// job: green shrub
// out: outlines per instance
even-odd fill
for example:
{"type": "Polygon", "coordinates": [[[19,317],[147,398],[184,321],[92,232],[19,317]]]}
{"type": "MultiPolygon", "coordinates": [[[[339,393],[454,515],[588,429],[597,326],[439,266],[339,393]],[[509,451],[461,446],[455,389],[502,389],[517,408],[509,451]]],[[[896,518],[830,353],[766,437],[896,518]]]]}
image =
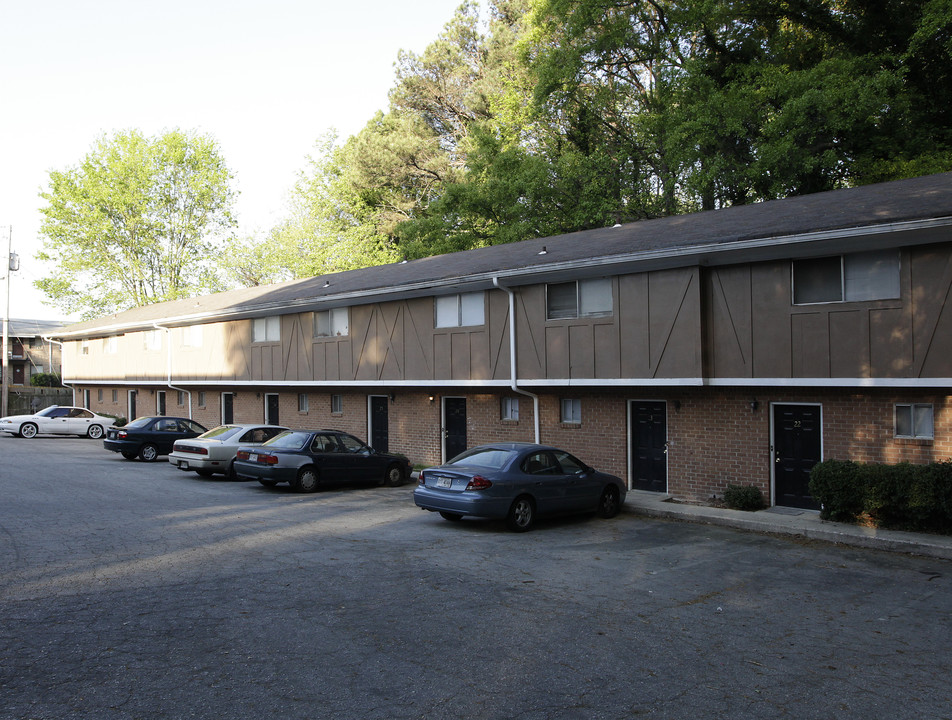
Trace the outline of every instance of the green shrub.
{"type": "Polygon", "coordinates": [[[916,465],[904,462],[895,465],[873,464],[857,464],[850,461],[827,460],[816,465],[811,473],[810,492],[821,505],[821,518],[852,523],[860,519],[878,527],[906,530],[945,533],[952,533],[952,461],[923,465],[916,465]]]}
{"type": "Polygon", "coordinates": [[[816,465],[811,472],[809,484],[810,494],[821,505],[821,518],[841,522],[854,522],[864,509],[864,495],[859,478],[859,466],[851,461],[827,460],[816,465]]]}
{"type": "Polygon", "coordinates": [[[754,511],[762,509],[766,506],[761,490],[753,485],[743,486],[728,484],[724,496],[724,501],[730,508],[739,510],[750,511],[754,511]]]}
{"type": "Polygon", "coordinates": [[[31,376],[30,381],[31,386],[36,387],[62,387],[61,377],[55,373],[36,373],[31,376]]]}

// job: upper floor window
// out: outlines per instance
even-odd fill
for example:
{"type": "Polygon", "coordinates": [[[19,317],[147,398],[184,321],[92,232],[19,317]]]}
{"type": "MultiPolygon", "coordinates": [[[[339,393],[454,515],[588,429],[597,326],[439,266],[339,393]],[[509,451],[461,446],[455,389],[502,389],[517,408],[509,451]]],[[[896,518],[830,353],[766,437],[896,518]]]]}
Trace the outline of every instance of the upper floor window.
{"type": "Polygon", "coordinates": [[[183,345],[186,347],[201,347],[203,343],[203,327],[200,325],[194,325],[190,326],[182,327],[183,339],[183,345]]]}
{"type": "Polygon", "coordinates": [[[162,344],[162,331],[156,329],[144,332],[144,349],[149,350],[161,350],[162,344]]]}
{"type": "Polygon", "coordinates": [[[82,355],[89,355],[89,340],[82,340],[80,344],[81,352],[82,355]]]}
{"type": "Polygon", "coordinates": [[[930,439],[934,438],[934,429],[933,406],[929,404],[895,404],[895,437],[930,439]]]}
{"type": "Polygon", "coordinates": [[[436,328],[451,327],[479,326],[485,324],[485,309],[484,292],[480,291],[455,295],[441,296],[435,298],[435,324],[436,328]]]}
{"type": "Polygon", "coordinates": [[[610,277],[546,285],[547,319],[559,319],[604,316],[611,315],[613,311],[612,282],[610,277]]]}
{"type": "Polygon", "coordinates": [[[111,336],[103,339],[103,347],[104,353],[109,354],[116,354],[118,350],[118,340],[117,336],[111,336]]]}
{"type": "Polygon", "coordinates": [[[893,250],[849,254],[840,256],[799,260],[793,261],[793,304],[862,301],[900,298],[900,254],[893,250]]]}
{"type": "Polygon", "coordinates": [[[314,315],[314,333],[315,337],[340,337],[349,335],[349,318],[348,307],[315,312],[314,315]]]}
{"type": "Polygon", "coordinates": [[[253,319],[253,342],[276,342],[280,341],[280,319],[277,315],[272,317],[260,318],[253,319]]]}

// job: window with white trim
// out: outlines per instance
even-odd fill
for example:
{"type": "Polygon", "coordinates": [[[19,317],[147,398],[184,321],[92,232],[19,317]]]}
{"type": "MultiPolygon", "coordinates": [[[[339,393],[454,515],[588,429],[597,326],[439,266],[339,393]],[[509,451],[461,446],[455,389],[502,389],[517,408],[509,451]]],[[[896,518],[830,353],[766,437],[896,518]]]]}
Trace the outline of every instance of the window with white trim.
{"type": "Polygon", "coordinates": [[[900,438],[934,439],[934,425],[933,406],[929,404],[901,404],[895,404],[895,437],[900,438]]]}
{"type": "Polygon", "coordinates": [[[276,342],[280,341],[280,317],[276,316],[262,318],[256,318],[253,322],[253,342],[276,342]]]}
{"type": "Polygon", "coordinates": [[[331,395],[331,414],[342,414],[343,410],[342,395],[338,394],[333,394],[335,395],[331,395]]]}
{"type": "Polygon", "coordinates": [[[897,250],[884,250],[850,254],[839,256],[793,260],[793,304],[807,304],[895,299],[900,297],[900,256],[897,250]]]}
{"type": "Polygon", "coordinates": [[[546,288],[546,299],[547,319],[551,320],[584,317],[610,316],[613,312],[613,291],[611,278],[598,278],[594,279],[548,284],[546,288]]]}
{"type": "Polygon", "coordinates": [[[309,398],[307,393],[298,393],[298,411],[301,413],[308,413],[309,407],[309,398]]]}
{"type": "Polygon", "coordinates": [[[561,423],[581,424],[581,404],[580,399],[574,398],[563,398],[561,401],[561,423]]]}
{"type": "Polygon", "coordinates": [[[518,421],[519,419],[519,398],[508,396],[501,397],[501,420],[518,421]]]}
{"type": "Polygon", "coordinates": [[[203,343],[203,326],[199,325],[190,325],[182,328],[183,336],[183,346],[195,348],[202,347],[203,343]]]}
{"type": "Polygon", "coordinates": [[[82,355],[89,355],[89,340],[82,340],[80,344],[80,351],[82,355]]]}
{"type": "Polygon", "coordinates": [[[485,294],[482,290],[477,292],[465,293],[456,295],[440,296],[435,298],[435,328],[455,327],[479,326],[485,324],[485,294]]]}
{"type": "Polygon", "coordinates": [[[117,336],[110,336],[103,339],[103,350],[105,354],[116,354],[118,350],[118,340],[117,336]]]}
{"type": "Polygon", "coordinates": [[[343,337],[349,335],[349,313],[348,308],[344,307],[314,313],[314,337],[343,337]]]}
{"type": "Polygon", "coordinates": [[[144,341],[143,345],[145,350],[157,351],[162,349],[162,331],[155,329],[155,330],[144,331],[144,341]]]}

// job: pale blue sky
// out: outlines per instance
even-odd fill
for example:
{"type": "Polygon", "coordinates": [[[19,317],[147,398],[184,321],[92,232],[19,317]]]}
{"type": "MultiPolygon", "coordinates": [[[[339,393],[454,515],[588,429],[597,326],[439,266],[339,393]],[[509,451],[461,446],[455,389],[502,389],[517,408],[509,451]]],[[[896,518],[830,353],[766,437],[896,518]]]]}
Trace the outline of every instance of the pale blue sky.
{"type": "Polygon", "coordinates": [[[237,180],[240,232],[268,229],[282,214],[285,196],[319,136],[335,127],[344,138],[357,132],[378,109],[385,109],[394,77],[393,64],[400,48],[419,53],[440,34],[461,0],[365,0],[358,2],[283,0],[214,2],[170,0],[160,4],[111,0],[5,1],[0,6],[0,228],[4,252],[7,226],[12,227],[12,246],[21,258],[21,270],[11,278],[11,317],[60,318],[31,287],[46,272],[32,256],[39,250],[40,190],[46,186],[50,169],[64,169],[78,164],[101,134],[135,127],[150,135],[175,127],[213,135],[237,180]]]}

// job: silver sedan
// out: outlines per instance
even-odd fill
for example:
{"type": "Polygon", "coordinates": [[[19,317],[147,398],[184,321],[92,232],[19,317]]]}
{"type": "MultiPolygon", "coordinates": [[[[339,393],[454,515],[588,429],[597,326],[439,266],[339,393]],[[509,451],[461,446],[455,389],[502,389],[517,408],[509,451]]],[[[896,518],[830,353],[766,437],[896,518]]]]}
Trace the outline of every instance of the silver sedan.
{"type": "Polygon", "coordinates": [[[288,428],[280,426],[263,424],[229,424],[216,427],[195,438],[178,440],[173,444],[173,451],[168,458],[169,462],[178,469],[185,471],[193,471],[203,477],[209,477],[216,473],[235,478],[233,463],[239,446],[259,445],[288,428]]]}

